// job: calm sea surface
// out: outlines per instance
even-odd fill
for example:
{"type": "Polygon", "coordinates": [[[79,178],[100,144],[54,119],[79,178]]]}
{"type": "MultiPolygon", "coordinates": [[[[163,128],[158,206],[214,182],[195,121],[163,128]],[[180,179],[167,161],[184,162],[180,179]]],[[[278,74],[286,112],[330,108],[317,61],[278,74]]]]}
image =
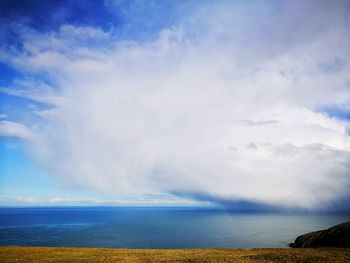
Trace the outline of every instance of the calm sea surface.
{"type": "Polygon", "coordinates": [[[88,247],[150,248],[189,248],[212,247],[285,247],[299,235],[311,231],[327,228],[335,224],[350,220],[350,214],[293,214],[271,213],[229,213],[223,210],[214,210],[199,208],[149,208],[83,207],[59,208],[0,208],[0,245],[41,246],[88,247]]]}

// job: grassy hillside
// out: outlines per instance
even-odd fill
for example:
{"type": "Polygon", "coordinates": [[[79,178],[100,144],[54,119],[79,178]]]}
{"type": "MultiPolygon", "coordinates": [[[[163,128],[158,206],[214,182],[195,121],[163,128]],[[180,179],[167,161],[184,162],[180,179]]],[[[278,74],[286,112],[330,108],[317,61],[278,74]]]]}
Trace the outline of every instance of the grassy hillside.
{"type": "Polygon", "coordinates": [[[291,262],[350,262],[350,249],[335,249],[331,248],[323,249],[254,249],[190,249],[168,250],[126,249],[85,248],[59,248],[37,247],[0,247],[0,262],[102,262],[197,262],[291,262]]]}

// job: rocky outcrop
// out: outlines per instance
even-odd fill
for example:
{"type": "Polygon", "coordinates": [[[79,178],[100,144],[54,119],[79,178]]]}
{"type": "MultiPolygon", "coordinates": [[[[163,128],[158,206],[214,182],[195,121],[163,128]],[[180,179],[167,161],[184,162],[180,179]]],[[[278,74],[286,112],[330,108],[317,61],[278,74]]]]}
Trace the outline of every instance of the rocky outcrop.
{"type": "Polygon", "coordinates": [[[297,237],[294,243],[290,243],[289,246],[295,248],[308,247],[312,248],[321,247],[350,247],[350,222],[346,222],[332,227],[328,229],[324,230],[317,231],[305,234],[297,237]]]}

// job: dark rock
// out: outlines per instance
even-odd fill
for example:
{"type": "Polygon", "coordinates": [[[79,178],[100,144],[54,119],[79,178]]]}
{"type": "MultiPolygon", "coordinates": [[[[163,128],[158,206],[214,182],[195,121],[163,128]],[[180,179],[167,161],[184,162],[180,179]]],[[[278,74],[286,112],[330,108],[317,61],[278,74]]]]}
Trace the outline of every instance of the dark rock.
{"type": "Polygon", "coordinates": [[[350,222],[346,222],[332,227],[328,229],[324,230],[317,231],[305,234],[297,237],[294,243],[290,243],[289,246],[293,248],[310,247],[314,248],[317,247],[350,247],[350,222]]]}

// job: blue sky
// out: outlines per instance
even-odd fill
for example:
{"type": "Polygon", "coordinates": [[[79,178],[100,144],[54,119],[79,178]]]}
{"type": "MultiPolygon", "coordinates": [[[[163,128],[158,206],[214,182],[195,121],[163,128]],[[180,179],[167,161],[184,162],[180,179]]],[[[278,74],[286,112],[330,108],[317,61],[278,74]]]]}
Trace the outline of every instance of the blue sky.
{"type": "Polygon", "coordinates": [[[0,201],[2,205],[71,204],[197,205],[211,203],[236,206],[301,208],[314,210],[347,209],[348,189],[350,185],[350,91],[349,3],[344,1],[152,1],[1,1],[0,6],[0,154],[0,201]]]}

